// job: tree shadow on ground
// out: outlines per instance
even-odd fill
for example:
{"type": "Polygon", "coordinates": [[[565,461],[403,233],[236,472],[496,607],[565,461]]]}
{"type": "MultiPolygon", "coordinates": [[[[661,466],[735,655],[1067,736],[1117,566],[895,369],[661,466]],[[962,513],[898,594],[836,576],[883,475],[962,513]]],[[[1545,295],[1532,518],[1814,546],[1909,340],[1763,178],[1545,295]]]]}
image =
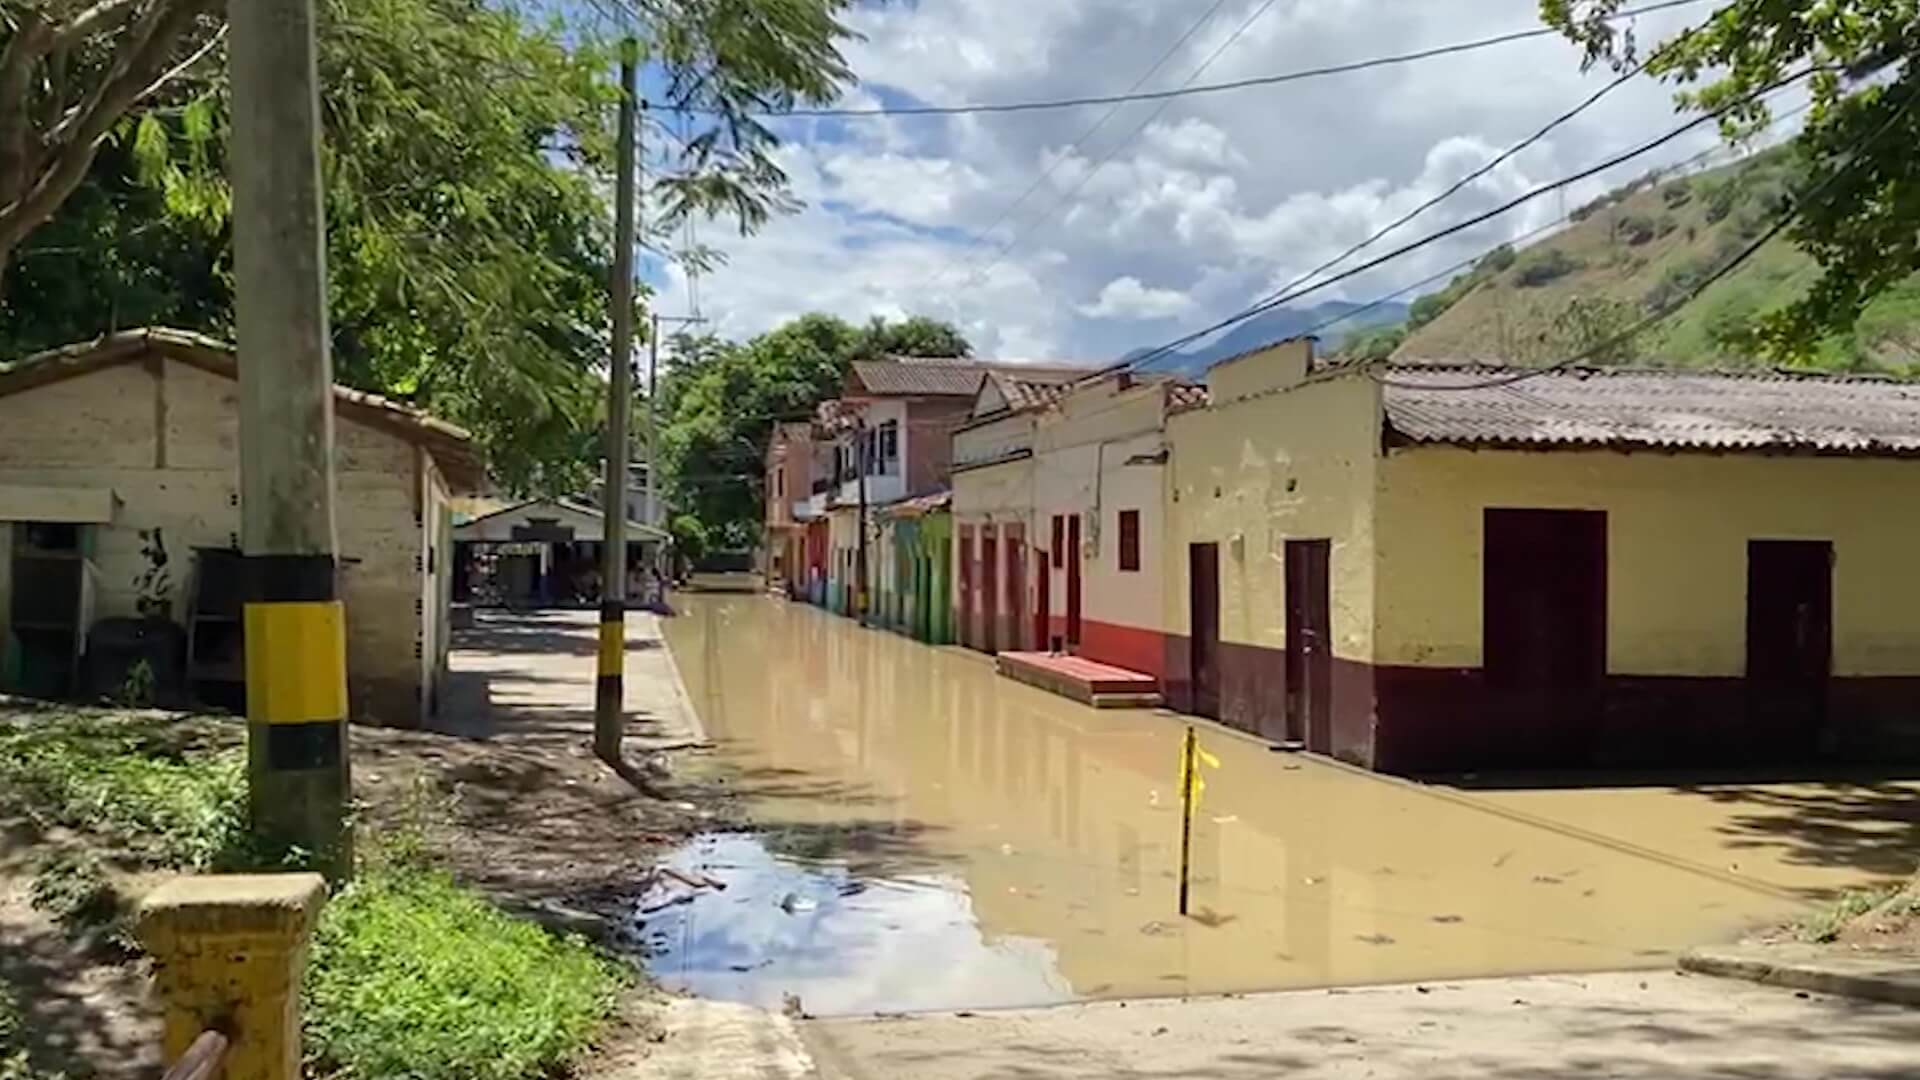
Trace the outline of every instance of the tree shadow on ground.
{"type": "Polygon", "coordinates": [[[1774,788],[1738,785],[1689,787],[1681,789],[1738,810],[1719,830],[1733,848],[1767,849],[1789,864],[1848,868],[1878,877],[1890,878],[1912,876],[1920,862],[1920,791],[1912,784],[1870,782],[1827,782],[1816,787],[1774,788]]]}

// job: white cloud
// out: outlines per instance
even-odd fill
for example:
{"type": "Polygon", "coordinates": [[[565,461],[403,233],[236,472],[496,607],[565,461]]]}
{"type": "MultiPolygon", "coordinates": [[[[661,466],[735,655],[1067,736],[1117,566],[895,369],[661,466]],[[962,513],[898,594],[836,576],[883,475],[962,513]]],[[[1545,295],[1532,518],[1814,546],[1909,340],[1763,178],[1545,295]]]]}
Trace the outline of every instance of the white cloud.
{"type": "Polygon", "coordinates": [[[1095,302],[1078,306],[1076,310],[1087,318],[1143,320],[1162,319],[1186,313],[1194,306],[1189,295],[1176,290],[1146,286],[1130,274],[1109,281],[1100,292],[1095,302]]]}
{"type": "MultiPolygon", "coordinates": [[[[1611,73],[1579,71],[1579,50],[1552,36],[1464,54],[1248,90],[1124,106],[1104,121],[1102,108],[1008,114],[780,122],[783,162],[808,208],[744,239],[710,226],[701,235],[725,249],[730,261],[700,284],[702,306],[721,332],[743,336],[810,309],[862,320],[873,313],[920,312],[956,321],[982,354],[1107,359],[1187,324],[1206,324],[1243,307],[1397,218],[1593,92],[1611,73]]],[[[862,81],[848,103],[1014,101],[1126,91],[1193,25],[1193,7],[1128,0],[924,0],[858,7],[849,18],[866,37],[846,50],[862,81]]],[[[1289,0],[1262,13],[1201,77],[1209,83],[1426,48],[1538,25],[1534,0],[1437,5],[1427,0],[1289,0]]],[[[1677,126],[1666,87],[1636,81],[1367,252],[1376,255],[1677,126]]],[[[1707,129],[1638,161],[1337,286],[1311,299],[1373,299],[1537,226],[1624,178],[1712,143],[1707,129]]],[[[1150,90],[1180,85],[1262,1],[1231,0],[1144,82],[1150,90]]],[[[1639,20],[1641,41],[1659,41],[1691,14],[1685,9],[1639,20]]],[[[656,282],[666,311],[688,306],[687,283],[669,275],[656,282]]]]}

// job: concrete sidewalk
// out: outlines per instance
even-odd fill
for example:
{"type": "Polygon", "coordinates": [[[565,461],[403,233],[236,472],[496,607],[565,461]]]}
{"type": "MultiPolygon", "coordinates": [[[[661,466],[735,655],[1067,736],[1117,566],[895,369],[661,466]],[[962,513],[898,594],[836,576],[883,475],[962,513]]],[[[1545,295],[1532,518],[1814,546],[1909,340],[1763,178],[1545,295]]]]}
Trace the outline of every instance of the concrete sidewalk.
{"type": "Polygon", "coordinates": [[[1635,1080],[1795,1080],[1837,1077],[1890,1080],[1920,1075],[1920,1011],[1665,972],[1526,977],[1204,999],[1115,1002],[1031,1010],[811,1021],[798,1025],[818,1075],[829,1080],[1170,1077],[1216,1080],[1263,1077],[1411,1080],[1589,1077],[1635,1080]]]}

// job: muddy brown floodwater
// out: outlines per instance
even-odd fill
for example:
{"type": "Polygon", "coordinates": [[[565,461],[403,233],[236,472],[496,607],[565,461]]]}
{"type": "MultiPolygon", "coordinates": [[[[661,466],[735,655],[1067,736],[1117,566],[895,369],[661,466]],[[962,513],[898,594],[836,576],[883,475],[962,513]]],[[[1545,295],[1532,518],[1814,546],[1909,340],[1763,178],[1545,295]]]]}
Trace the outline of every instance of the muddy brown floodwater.
{"type": "MultiPolygon", "coordinates": [[[[691,698],[759,829],[755,836],[707,836],[679,852],[676,862],[728,882],[726,891],[643,900],[655,974],[677,988],[778,1007],[794,998],[811,1014],[999,1006],[1094,998],[1245,991],[1505,974],[1667,965],[1676,951],[1795,913],[1801,900],[1784,886],[1476,800],[1471,795],[1377,778],[1202,727],[1201,743],[1221,761],[1209,774],[1193,838],[1192,919],[1176,916],[1178,716],[1145,711],[1096,711],[996,676],[987,658],[926,646],[800,605],[759,597],[689,596],[666,636],[691,698]]],[[[1664,804],[1643,794],[1620,812],[1657,816],[1664,804]]]]}

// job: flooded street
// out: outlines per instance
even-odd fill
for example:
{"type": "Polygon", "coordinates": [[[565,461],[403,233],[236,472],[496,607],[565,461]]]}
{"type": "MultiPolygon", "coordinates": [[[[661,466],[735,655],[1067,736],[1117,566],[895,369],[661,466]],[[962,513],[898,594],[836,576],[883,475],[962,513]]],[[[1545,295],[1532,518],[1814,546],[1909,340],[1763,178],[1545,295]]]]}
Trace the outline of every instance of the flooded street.
{"type": "Polygon", "coordinates": [[[922,645],[802,606],[755,596],[689,596],[665,632],[693,704],[761,832],[703,838],[680,852],[676,865],[728,884],[645,915],[654,972],[668,985],[714,996],[829,1015],[1666,965],[1676,951],[1795,913],[1807,892],[1867,878],[1857,866],[1798,864],[1787,850],[1719,828],[1745,815],[1785,811],[1668,789],[1499,795],[1381,779],[1202,728],[1202,743],[1221,763],[1208,772],[1193,842],[1193,919],[1174,914],[1179,824],[1175,778],[1182,724],[1166,713],[1093,710],[996,676],[988,658],[922,645]]]}

